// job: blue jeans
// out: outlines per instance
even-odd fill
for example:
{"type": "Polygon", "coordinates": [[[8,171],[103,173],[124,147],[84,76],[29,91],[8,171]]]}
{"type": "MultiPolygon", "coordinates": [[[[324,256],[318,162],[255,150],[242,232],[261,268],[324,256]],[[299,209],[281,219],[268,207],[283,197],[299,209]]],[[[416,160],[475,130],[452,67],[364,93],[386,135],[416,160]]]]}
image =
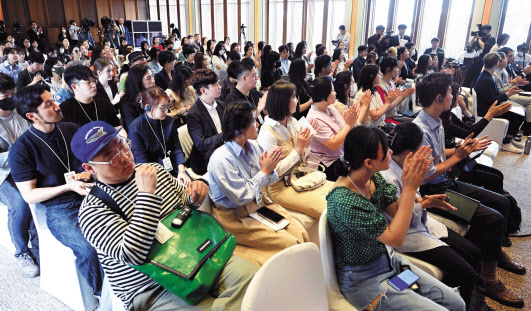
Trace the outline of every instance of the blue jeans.
{"type": "Polygon", "coordinates": [[[47,224],[53,236],[64,245],[72,249],[76,258],[75,262],[78,270],[84,277],[93,290],[95,295],[101,296],[101,292],[103,279],[103,271],[99,262],[96,250],[86,239],[82,233],[78,221],[78,214],[81,201],[75,201],[73,202],[50,206],[48,206],[46,212],[47,220],[47,224]]]}
{"type": "Polygon", "coordinates": [[[449,287],[413,265],[406,259],[396,254],[392,256],[390,267],[387,254],[384,254],[370,264],[365,266],[351,266],[337,267],[336,272],[340,289],[345,297],[357,310],[370,309],[369,304],[382,293],[382,296],[374,309],[375,310],[466,310],[464,301],[460,296],[458,291],[449,287]],[[417,283],[419,287],[418,293],[409,288],[402,291],[397,291],[387,283],[388,279],[399,273],[401,265],[408,265],[413,273],[420,277],[417,283]]]}
{"type": "Polygon", "coordinates": [[[31,252],[37,261],[39,263],[39,246],[37,232],[34,225],[29,205],[25,202],[17,188],[11,175],[8,175],[4,181],[0,186],[0,200],[8,207],[8,229],[13,243],[15,247],[15,257],[30,251],[28,247],[28,243],[31,239],[31,252]]]}

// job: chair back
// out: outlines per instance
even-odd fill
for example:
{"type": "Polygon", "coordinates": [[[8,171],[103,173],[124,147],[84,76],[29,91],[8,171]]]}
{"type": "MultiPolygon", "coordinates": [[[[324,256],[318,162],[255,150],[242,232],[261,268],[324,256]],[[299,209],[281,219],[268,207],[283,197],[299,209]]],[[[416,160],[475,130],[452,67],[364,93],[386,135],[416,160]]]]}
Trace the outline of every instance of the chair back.
{"type": "Polygon", "coordinates": [[[329,304],[329,309],[332,310],[343,311],[356,310],[345,298],[342,294],[338,286],[335,268],[335,263],[333,251],[333,245],[332,238],[328,223],[327,214],[327,209],[325,209],[321,216],[319,224],[319,235],[321,259],[323,264],[324,281],[326,286],[329,304]]]}
{"type": "Polygon", "coordinates": [[[193,142],[189,134],[187,127],[187,125],[182,125],[184,126],[179,127],[177,131],[178,133],[179,139],[184,155],[185,161],[188,159],[192,149],[193,142]]]}
{"type": "Polygon", "coordinates": [[[328,310],[328,303],[322,270],[322,264],[318,247],[313,243],[305,243],[292,246],[278,253],[265,262],[255,275],[248,288],[242,302],[242,311],[266,311],[273,310],[277,311],[300,310],[328,310]]]}

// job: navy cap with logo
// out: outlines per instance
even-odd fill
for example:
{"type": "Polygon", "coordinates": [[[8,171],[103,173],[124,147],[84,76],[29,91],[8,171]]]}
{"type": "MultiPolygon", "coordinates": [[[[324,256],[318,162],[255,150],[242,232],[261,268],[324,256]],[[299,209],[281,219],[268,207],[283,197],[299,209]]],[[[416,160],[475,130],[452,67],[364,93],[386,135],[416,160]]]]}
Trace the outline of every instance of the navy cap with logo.
{"type": "Polygon", "coordinates": [[[74,154],[81,162],[86,163],[90,160],[115,137],[119,134],[121,128],[116,129],[111,125],[102,121],[94,121],[84,125],[80,128],[78,130],[73,137],[71,143],[71,148],[74,154]]]}

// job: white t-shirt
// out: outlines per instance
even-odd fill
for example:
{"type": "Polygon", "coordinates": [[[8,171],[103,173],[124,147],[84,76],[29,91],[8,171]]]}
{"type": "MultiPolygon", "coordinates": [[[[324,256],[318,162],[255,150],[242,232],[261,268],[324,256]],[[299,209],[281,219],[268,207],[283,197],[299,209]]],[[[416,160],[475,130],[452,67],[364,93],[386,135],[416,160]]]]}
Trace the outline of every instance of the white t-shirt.
{"type": "MultiPolygon", "coordinates": [[[[370,104],[369,111],[372,110],[376,110],[381,108],[384,104],[381,99],[378,93],[376,92],[375,92],[372,97],[371,103],[370,104]]],[[[370,116],[368,117],[368,121],[367,125],[384,126],[385,126],[385,114],[381,114],[383,115],[378,119],[379,120],[373,121],[370,116]]],[[[356,94],[356,95],[354,99],[355,102],[360,103],[364,93],[361,88],[356,94]]]]}
{"type": "Polygon", "coordinates": [[[12,113],[7,117],[0,117],[0,124],[5,128],[8,135],[8,142],[9,142],[11,146],[21,134],[20,129],[17,123],[13,113],[12,113]]]}

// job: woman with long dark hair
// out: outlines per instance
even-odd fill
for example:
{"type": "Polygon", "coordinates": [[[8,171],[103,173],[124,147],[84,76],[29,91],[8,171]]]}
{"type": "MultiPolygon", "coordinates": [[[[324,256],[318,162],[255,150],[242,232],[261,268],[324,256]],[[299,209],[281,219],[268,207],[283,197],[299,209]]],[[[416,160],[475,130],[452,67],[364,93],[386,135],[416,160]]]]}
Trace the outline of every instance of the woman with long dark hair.
{"type": "Polygon", "coordinates": [[[141,44],[141,51],[144,55],[146,59],[149,59],[150,55],[149,54],[150,47],[149,49],[149,43],[146,41],[142,41],[141,44]]]}
{"type": "Polygon", "coordinates": [[[199,52],[200,53],[196,53],[194,57],[194,62],[193,71],[195,72],[202,69],[209,69],[208,66],[208,64],[205,56],[203,53],[199,52]]]}
{"type": "Polygon", "coordinates": [[[428,74],[430,70],[433,70],[433,61],[431,56],[429,55],[424,54],[419,57],[417,64],[417,67],[415,72],[416,74],[415,79],[415,83],[417,84],[422,81],[423,78],[428,74]]]}
{"type": "Polygon", "coordinates": [[[304,116],[305,118],[308,114],[308,110],[313,102],[309,93],[310,86],[306,80],[306,64],[304,60],[299,58],[300,59],[295,59],[291,62],[288,74],[289,80],[292,83],[296,86],[297,107],[295,113],[293,114],[294,118],[299,119],[304,116]]]}
{"type": "Polygon", "coordinates": [[[105,55],[104,47],[100,46],[96,47],[94,47],[92,51],[90,63],[90,67],[92,67],[94,63],[97,59],[105,58],[106,54],[105,55]]]}
{"type": "Polygon", "coordinates": [[[225,54],[225,50],[224,46],[222,42],[218,42],[215,47],[214,50],[212,58],[212,70],[217,73],[218,75],[220,70],[226,62],[225,54]]]}
{"type": "Polygon", "coordinates": [[[398,247],[402,245],[406,236],[412,216],[416,193],[424,179],[430,163],[430,148],[425,146],[414,154],[408,153],[406,160],[406,166],[402,174],[403,188],[400,197],[396,196],[397,188],[385,180],[380,172],[387,170],[390,166],[392,151],[388,148],[387,135],[381,130],[375,127],[359,126],[349,131],[345,141],[345,154],[337,168],[338,179],[334,187],[327,197],[328,203],[327,215],[333,242],[335,265],[339,288],[347,300],[358,310],[387,310],[394,309],[407,310],[411,309],[426,310],[465,310],[465,304],[457,290],[448,287],[430,275],[414,266],[406,259],[392,251],[392,247],[398,247]],[[408,288],[401,291],[396,290],[385,281],[404,271],[402,266],[408,266],[409,270],[418,276],[417,283],[420,289],[418,293],[408,288]],[[385,221],[384,211],[393,211],[395,216],[388,226],[385,221]],[[432,294],[437,292],[437,298],[432,294]]]}
{"type": "MultiPolygon", "coordinates": [[[[267,188],[270,196],[276,203],[284,207],[301,212],[314,218],[319,219],[326,205],[326,195],[330,190],[333,183],[329,181],[314,190],[299,192],[284,182],[284,178],[289,178],[292,171],[305,163],[310,152],[309,144],[313,138],[309,128],[302,128],[298,131],[293,128],[296,121],[292,116],[297,105],[295,87],[292,83],[280,80],[276,82],[269,88],[266,103],[266,109],[268,113],[258,135],[258,142],[265,151],[272,152],[278,147],[282,147],[282,154],[283,158],[275,168],[281,179],[267,188]]],[[[312,125],[316,128],[316,122],[312,125]]]]}
{"type": "Polygon", "coordinates": [[[222,140],[216,145],[217,149],[212,153],[208,165],[207,177],[210,188],[210,195],[214,204],[212,215],[222,223],[226,230],[234,234],[238,242],[235,254],[259,266],[263,265],[270,257],[286,248],[296,244],[307,242],[309,238],[307,232],[297,220],[293,219],[290,215],[282,206],[275,204],[268,204],[266,209],[272,210],[289,221],[289,225],[282,230],[276,231],[259,221],[249,216],[259,210],[262,200],[261,188],[277,182],[279,177],[275,169],[282,158],[282,148],[277,148],[270,152],[264,152],[256,140],[258,132],[258,126],[255,113],[256,107],[248,102],[233,102],[225,108],[222,123],[222,140]]]}
{"type": "Polygon", "coordinates": [[[169,113],[178,121],[180,125],[186,124],[186,114],[192,105],[196,102],[197,98],[196,93],[191,84],[193,72],[188,66],[178,66],[174,71],[175,75],[169,87],[166,91],[169,97],[169,113]]]}
{"type": "Polygon", "coordinates": [[[306,71],[309,72],[314,68],[314,64],[310,64],[310,60],[312,53],[311,51],[306,57],[307,47],[307,43],[306,41],[302,41],[297,44],[294,54],[293,59],[302,59],[305,61],[306,67],[306,71]]]}
{"type": "Polygon", "coordinates": [[[263,62],[263,66],[261,72],[260,78],[261,84],[261,90],[266,91],[274,83],[282,78],[282,73],[278,66],[280,66],[280,54],[275,51],[270,51],[266,56],[263,62]]]}
{"type": "Polygon", "coordinates": [[[122,122],[125,130],[127,131],[129,126],[133,121],[135,119],[144,113],[144,110],[140,107],[141,92],[146,89],[155,85],[154,77],[146,65],[138,64],[132,67],[128,72],[127,78],[125,82],[125,92],[120,102],[122,122]]]}

